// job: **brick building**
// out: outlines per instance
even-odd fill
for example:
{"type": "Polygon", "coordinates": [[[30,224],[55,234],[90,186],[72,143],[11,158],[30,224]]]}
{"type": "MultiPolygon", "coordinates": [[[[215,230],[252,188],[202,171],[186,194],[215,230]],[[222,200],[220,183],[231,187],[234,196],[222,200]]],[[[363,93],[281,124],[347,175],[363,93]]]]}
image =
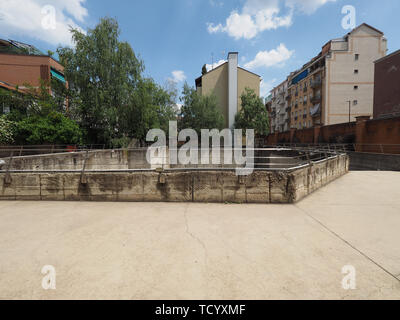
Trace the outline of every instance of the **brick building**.
{"type": "Polygon", "coordinates": [[[64,72],[64,67],[57,61],[51,57],[44,54],[34,47],[33,46],[10,40],[9,41],[0,39],[0,81],[12,87],[18,86],[20,89],[24,89],[27,84],[35,88],[39,87],[41,80],[46,81],[49,83],[52,78],[54,78],[65,83],[64,72]]]}
{"type": "Polygon", "coordinates": [[[399,50],[375,62],[375,76],[374,99],[374,119],[379,119],[400,116],[400,50],[399,50]]]}

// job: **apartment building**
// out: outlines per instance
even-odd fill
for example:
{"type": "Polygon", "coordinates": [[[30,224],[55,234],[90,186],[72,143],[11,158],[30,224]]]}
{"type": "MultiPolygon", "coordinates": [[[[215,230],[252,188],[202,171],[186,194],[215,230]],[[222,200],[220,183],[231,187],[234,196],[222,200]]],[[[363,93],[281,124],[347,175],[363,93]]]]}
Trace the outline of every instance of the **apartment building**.
{"type": "Polygon", "coordinates": [[[33,46],[12,40],[0,40],[0,81],[14,87],[18,86],[20,89],[24,89],[27,84],[35,88],[39,87],[41,80],[49,82],[53,78],[65,83],[66,83],[64,76],[64,67],[57,61],[51,57],[42,53],[38,49],[33,46]]]}
{"type": "Polygon", "coordinates": [[[319,125],[330,125],[354,121],[357,116],[373,116],[374,68],[374,62],[387,54],[387,41],[382,32],[364,23],[353,30],[342,38],[331,40],[322,47],[322,51],[300,69],[290,74],[287,79],[288,85],[287,101],[290,109],[289,114],[286,118],[290,118],[290,128],[304,129],[319,125]]]}
{"type": "Polygon", "coordinates": [[[209,95],[214,94],[217,98],[218,104],[221,110],[225,120],[227,128],[233,128],[236,114],[241,110],[241,95],[245,92],[245,88],[249,88],[254,90],[259,97],[260,93],[260,87],[261,77],[238,66],[238,53],[236,52],[229,53],[227,62],[208,72],[202,76],[196,79],[196,88],[198,93],[202,95],[209,95]]]}
{"type": "Polygon", "coordinates": [[[288,100],[288,93],[289,95],[288,86],[288,80],[285,80],[271,91],[270,106],[270,122],[271,120],[270,129],[271,133],[288,131],[290,128],[290,108],[288,100]]]}
{"type": "Polygon", "coordinates": [[[375,78],[374,101],[374,119],[379,119],[395,117],[400,117],[400,50],[399,50],[387,56],[376,61],[375,62],[375,78]]]}

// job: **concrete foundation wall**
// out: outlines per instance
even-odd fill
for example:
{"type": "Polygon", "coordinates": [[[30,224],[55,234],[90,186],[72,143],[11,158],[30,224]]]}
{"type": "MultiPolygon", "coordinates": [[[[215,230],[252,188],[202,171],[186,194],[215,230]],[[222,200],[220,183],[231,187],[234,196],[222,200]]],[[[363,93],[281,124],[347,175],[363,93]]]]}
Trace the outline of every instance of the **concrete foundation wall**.
{"type": "Polygon", "coordinates": [[[303,198],[340,177],[348,173],[349,169],[350,161],[348,156],[342,155],[325,161],[321,161],[307,168],[291,173],[292,182],[293,190],[292,189],[294,202],[298,201],[303,198]]]}
{"type": "MultiPolygon", "coordinates": [[[[146,150],[106,150],[104,151],[79,152],[55,154],[16,157],[12,160],[12,164],[10,170],[31,170],[35,171],[46,170],[81,170],[85,159],[87,156],[86,170],[113,170],[136,169],[150,169],[151,165],[146,160],[146,150]]],[[[8,166],[9,158],[2,158],[7,163],[2,167],[6,168],[8,166]]]]}
{"type": "Polygon", "coordinates": [[[350,170],[363,171],[400,171],[400,155],[379,154],[373,153],[362,153],[352,152],[349,153],[350,161],[350,170]]]}
{"type": "MultiPolygon", "coordinates": [[[[82,170],[85,158],[87,157],[85,170],[117,170],[140,169],[155,169],[159,168],[168,169],[183,169],[188,168],[188,165],[179,164],[171,165],[169,159],[169,149],[162,149],[160,153],[155,152],[150,164],[147,161],[146,156],[147,150],[143,149],[129,150],[104,150],[85,152],[62,153],[56,154],[26,156],[13,158],[10,168],[10,170],[38,171],[69,170],[82,170]]],[[[280,168],[288,168],[298,166],[301,162],[298,151],[282,150],[277,151],[271,150],[255,151],[255,164],[262,163],[267,164],[262,166],[256,166],[262,168],[278,168],[274,164],[276,161],[280,168]]],[[[209,154],[209,164],[202,164],[201,151],[198,152],[199,164],[195,165],[190,164],[190,168],[198,168],[202,169],[213,168],[229,168],[244,167],[244,164],[238,165],[233,154],[232,150],[229,150],[231,154],[230,161],[226,161],[224,150],[220,151],[220,164],[213,164],[213,152],[210,147],[209,154]]],[[[4,163],[0,169],[1,170],[8,168],[9,158],[3,158],[4,163]]],[[[243,157],[246,157],[246,151],[243,151],[243,157]]]]}
{"type": "Polygon", "coordinates": [[[324,185],[348,172],[349,161],[347,156],[343,155],[323,161],[312,166],[307,166],[291,172],[287,171],[278,172],[256,171],[251,175],[244,177],[237,177],[234,171],[178,171],[150,172],[100,173],[86,173],[84,177],[85,183],[81,183],[81,173],[12,173],[8,176],[4,173],[0,173],[0,200],[37,200],[82,201],[127,201],[182,202],[222,202],[243,203],[289,203],[296,202],[324,185]]]}

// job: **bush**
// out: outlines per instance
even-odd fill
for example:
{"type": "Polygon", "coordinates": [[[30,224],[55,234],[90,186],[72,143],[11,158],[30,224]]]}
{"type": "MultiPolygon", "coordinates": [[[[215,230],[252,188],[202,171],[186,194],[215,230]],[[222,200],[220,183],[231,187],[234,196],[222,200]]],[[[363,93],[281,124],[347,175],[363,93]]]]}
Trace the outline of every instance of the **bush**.
{"type": "Polygon", "coordinates": [[[20,144],[32,144],[36,145],[45,144],[68,144],[73,145],[82,143],[82,133],[77,123],[61,114],[56,112],[50,112],[48,115],[44,116],[33,115],[25,118],[17,124],[17,136],[16,141],[20,144]]]}
{"type": "Polygon", "coordinates": [[[6,116],[0,116],[0,145],[6,145],[15,143],[16,124],[15,122],[7,120],[6,116]]]}

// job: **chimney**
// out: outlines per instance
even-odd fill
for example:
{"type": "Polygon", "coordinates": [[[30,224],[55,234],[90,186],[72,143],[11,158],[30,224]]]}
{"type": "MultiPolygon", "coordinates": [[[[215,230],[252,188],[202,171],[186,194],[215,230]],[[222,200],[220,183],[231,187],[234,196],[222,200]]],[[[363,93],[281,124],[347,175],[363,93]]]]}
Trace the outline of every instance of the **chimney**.
{"type": "Polygon", "coordinates": [[[228,55],[228,106],[229,128],[232,129],[234,128],[235,117],[238,111],[238,52],[230,52],[228,55]]]}

